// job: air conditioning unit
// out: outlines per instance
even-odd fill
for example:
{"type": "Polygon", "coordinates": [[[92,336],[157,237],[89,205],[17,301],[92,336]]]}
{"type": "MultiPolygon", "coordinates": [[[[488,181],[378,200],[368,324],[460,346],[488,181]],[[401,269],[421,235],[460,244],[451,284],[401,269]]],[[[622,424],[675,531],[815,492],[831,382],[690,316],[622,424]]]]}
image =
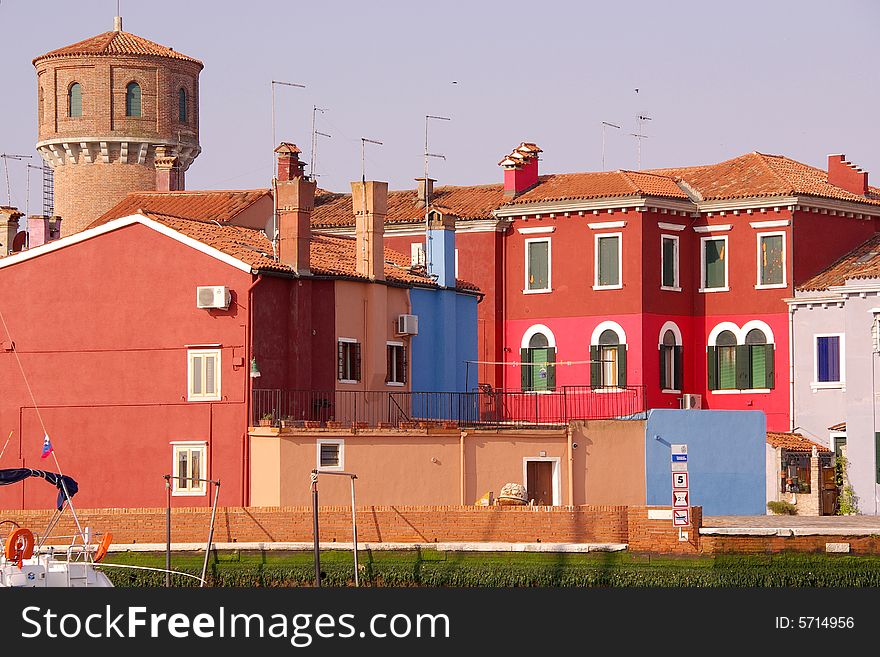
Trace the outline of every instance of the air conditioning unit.
{"type": "Polygon", "coordinates": [[[229,289],[224,286],[197,286],[197,307],[204,309],[228,309],[231,301],[231,295],[229,289]]]}
{"type": "Polygon", "coordinates": [[[701,395],[697,394],[684,394],[680,399],[680,409],[701,409],[701,395]]]}
{"type": "Polygon", "coordinates": [[[396,333],[399,335],[418,335],[418,317],[415,315],[403,314],[398,317],[397,322],[396,333]]]}

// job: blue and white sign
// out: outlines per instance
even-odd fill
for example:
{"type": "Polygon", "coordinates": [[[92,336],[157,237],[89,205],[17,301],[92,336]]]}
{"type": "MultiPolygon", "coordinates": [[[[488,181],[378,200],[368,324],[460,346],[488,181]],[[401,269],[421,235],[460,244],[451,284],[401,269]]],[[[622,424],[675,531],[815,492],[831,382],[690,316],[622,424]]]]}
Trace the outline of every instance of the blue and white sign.
{"type": "Polygon", "coordinates": [[[688,460],[688,454],[674,454],[674,452],[671,456],[673,463],[686,463],[688,460]]]}

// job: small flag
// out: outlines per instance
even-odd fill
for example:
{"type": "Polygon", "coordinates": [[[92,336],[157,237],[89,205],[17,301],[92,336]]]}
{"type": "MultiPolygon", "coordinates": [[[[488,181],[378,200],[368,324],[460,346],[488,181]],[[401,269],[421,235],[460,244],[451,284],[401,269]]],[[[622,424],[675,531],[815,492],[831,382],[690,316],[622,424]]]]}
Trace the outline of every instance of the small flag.
{"type": "Polygon", "coordinates": [[[45,459],[53,452],[53,448],[48,434],[45,435],[42,448],[41,459],[45,459]]]}

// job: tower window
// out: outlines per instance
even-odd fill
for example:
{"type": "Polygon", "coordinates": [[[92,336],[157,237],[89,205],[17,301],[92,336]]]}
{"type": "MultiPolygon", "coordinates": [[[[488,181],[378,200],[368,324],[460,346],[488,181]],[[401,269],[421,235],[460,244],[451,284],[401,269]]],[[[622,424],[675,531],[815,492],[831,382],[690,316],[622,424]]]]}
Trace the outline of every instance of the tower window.
{"type": "Polygon", "coordinates": [[[179,121],[182,123],[186,123],[187,119],[187,97],[185,89],[181,88],[178,93],[179,115],[179,121]]]}
{"type": "Polygon", "coordinates": [[[126,116],[131,117],[142,117],[141,87],[135,82],[130,82],[126,88],[126,116]]]}
{"type": "Polygon", "coordinates": [[[73,118],[82,117],[82,94],[81,85],[78,83],[74,83],[69,87],[68,98],[68,116],[73,118]]]}

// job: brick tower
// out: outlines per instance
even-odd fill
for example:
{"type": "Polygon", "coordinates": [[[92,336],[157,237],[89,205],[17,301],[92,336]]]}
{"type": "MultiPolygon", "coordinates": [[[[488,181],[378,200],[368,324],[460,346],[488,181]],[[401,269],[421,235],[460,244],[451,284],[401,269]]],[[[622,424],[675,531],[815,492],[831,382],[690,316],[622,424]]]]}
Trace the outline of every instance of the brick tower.
{"type": "Polygon", "coordinates": [[[55,213],[63,218],[62,231],[65,236],[82,230],[130,192],[155,190],[164,187],[183,189],[184,173],[200,151],[198,131],[199,113],[198,77],[204,65],[197,60],[123,30],[121,17],[116,17],[114,30],[44,54],[33,60],[38,80],[38,151],[54,170],[55,213]],[[167,165],[170,160],[177,169],[174,175],[168,176],[167,165]]]}

